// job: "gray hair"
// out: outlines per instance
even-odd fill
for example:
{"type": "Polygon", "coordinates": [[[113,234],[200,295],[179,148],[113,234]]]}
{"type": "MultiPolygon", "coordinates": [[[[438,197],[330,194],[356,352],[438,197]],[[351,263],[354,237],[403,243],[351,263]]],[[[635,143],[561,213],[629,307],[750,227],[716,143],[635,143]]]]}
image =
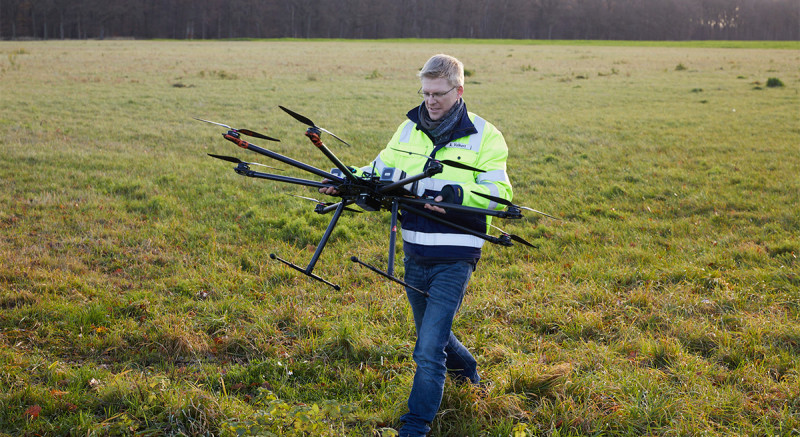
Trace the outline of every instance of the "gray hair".
{"type": "Polygon", "coordinates": [[[443,54],[438,54],[431,57],[425,64],[418,74],[419,78],[427,78],[431,79],[442,78],[446,79],[453,86],[464,86],[464,70],[463,63],[454,57],[443,54]]]}

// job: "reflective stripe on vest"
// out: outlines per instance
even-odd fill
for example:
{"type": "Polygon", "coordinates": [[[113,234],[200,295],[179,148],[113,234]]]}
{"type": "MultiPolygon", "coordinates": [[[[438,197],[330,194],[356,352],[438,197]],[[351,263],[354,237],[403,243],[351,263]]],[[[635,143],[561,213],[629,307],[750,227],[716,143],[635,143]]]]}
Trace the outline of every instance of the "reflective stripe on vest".
{"type": "MultiPolygon", "coordinates": [[[[509,182],[507,173],[503,170],[495,170],[479,174],[476,180],[477,183],[488,188],[490,193],[489,194],[496,197],[500,197],[499,189],[494,182],[509,182]]],[[[491,200],[486,209],[494,210],[499,206],[497,202],[491,200]]]]}
{"type": "Polygon", "coordinates": [[[380,175],[386,167],[385,163],[383,161],[380,157],[380,155],[378,155],[374,161],[372,166],[364,167],[361,169],[368,172],[372,172],[374,167],[374,170],[375,174],[380,175]]]}
{"type": "MultiPolygon", "coordinates": [[[[491,182],[482,182],[479,184],[488,188],[491,196],[500,197],[499,190],[495,184],[491,182]]],[[[490,210],[495,210],[499,206],[497,202],[491,200],[486,208],[490,210]]]]}
{"type": "Polygon", "coordinates": [[[437,192],[441,191],[445,185],[457,185],[460,183],[457,181],[453,181],[449,180],[441,179],[426,178],[421,180],[417,183],[417,190],[416,195],[423,196],[427,190],[431,190],[437,192]]]}
{"type": "Polygon", "coordinates": [[[405,125],[398,140],[399,143],[409,143],[412,131],[416,125],[412,121],[408,121],[405,125]]]}
{"type": "Polygon", "coordinates": [[[475,153],[479,153],[483,135],[484,129],[486,122],[482,117],[476,116],[472,124],[476,127],[477,133],[470,136],[469,139],[469,149],[475,153]]]}
{"type": "Polygon", "coordinates": [[[467,234],[435,233],[430,233],[420,232],[403,229],[401,231],[403,240],[410,243],[427,246],[459,246],[477,248],[481,248],[484,242],[483,239],[467,234]]]}

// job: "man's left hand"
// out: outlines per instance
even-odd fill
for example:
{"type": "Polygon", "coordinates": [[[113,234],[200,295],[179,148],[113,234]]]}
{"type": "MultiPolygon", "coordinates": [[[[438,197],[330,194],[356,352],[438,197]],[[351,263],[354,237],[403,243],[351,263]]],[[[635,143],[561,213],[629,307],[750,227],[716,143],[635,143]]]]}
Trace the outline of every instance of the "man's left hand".
{"type": "MultiPolygon", "coordinates": [[[[446,214],[446,210],[444,208],[430,204],[425,204],[424,207],[426,209],[443,214],[446,214]]],[[[443,198],[441,195],[434,197],[434,202],[442,202],[443,198]]]]}

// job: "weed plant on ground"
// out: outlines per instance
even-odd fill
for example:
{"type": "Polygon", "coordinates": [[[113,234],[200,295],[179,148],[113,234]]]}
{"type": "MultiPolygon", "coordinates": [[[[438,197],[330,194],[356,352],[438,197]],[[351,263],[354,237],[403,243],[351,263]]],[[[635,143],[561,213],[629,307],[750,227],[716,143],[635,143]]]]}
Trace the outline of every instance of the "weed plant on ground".
{"type": "MultiPolygon", "coordinates": [[[[386,265],[387,214],[348,215],[342,219],[314,272],[344,287],[337,293],[269,259],[271,252],[301,264],[309,260],[328,220],[292,194],[317,197],[313,190],[240,177],[207,152],[276,165],[225,142],[216,127],[193,120],[194,116],[263,132],[283,141],[258,144],[325,169],[332,166],[303,136],[304,128],[277,108],[280,104],[306,115],[354,144],[350,148],[324,138],[345,163],[364,166],[375,156],[417,100],[417,70],[430,55],[444,51],[462,59],[470,71],[465,96],[469,108],[502,129],[510,148],[509,170],[517,202],[558,216],[560,221],[534,215],[499,225],[538,245],[538,249],[486,247],[454,329],[476,354],[489,386],[481,391],[448,382],[433,435],[791,435],[800,432],[800,268],[800,182],[798,48],[581,45],[417,40],[380,42],[308,41],[176,42],[130,41],[0,42],[0,432],[15,435],[115,434],[258,435],[394,435],[413,376],[413,323],[402,290],[347,261],[352,254],[376,265],[386,265]],[[783,87],[759,86],[778,77],[783,87]]],[[[281,174],[309,177],[286,167],[281,174]]]]}

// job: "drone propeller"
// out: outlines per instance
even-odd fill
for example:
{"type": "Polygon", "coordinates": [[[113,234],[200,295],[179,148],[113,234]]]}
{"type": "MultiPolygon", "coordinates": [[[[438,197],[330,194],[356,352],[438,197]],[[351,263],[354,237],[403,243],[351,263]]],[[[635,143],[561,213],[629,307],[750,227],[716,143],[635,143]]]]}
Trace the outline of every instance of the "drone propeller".
{"type": "Polygon", "coordinates": [[[247,129],[235,129],[229,126],[224,124],[198,118],[192,117],[196,120],[220,126],[232,131],[253,137],[267,140],[271,141],[280,142],[280,140],[275,138],[264,135],[247,129]]]}
{"type": "MultiPolygon", "coordinates": [[[[292,194],[288,194],[291,196],[311,201],[315,202],[320,205],[324,206],[328,206],[336,204],[337,203],[331,202],[324,202],[314,198],[302,196],[292,194]]],[[[362,211],[350,208],[346,206],[345,205],[344,210],[345,210],[358,213],[362,213],[362,211]]]]}
{"type": "Polygon", "coordinates": [[[514,207],[534,212],[557,220],[561,220],[561,219],[540,211],[524,206],[515,205],[509,201],[505,199],[498,197],[472,191],[472,193],[508,207],[514,207]]]}
{"type": "Polygon", "coordinates": [[[263,164],[243,161],[237,158],[228,156],[218,155],[208,153],[208,155],[215,158],[230,162],[239,164],[254,165],[260,166],[281,171],[283,170],[263,164]]]}
{"type": "Polygon", "coordinates": [[[315,125],[313,121],[308,118],[289,109],[285,107],[279,105],[279,109],[280,108],[285,112],[290,115],[298,121],[310,127],[317,129],[326,133],[332,136],[341,142],[348,146],[352,146],[351,145],[333,133],[321,127],[315,125]]]}
{"type": "Polygon", "coordinates": [[[410,154],[415,155],[421,156],[433,161],[456,168],[462,169],[470,171],[483,173],[486,171],[459,162],[445,159],[446,160],[439,160],[424,154],[420,153],[413,152],[400,149],[392,148],[392,150],[410,154]]]}
{"type": "Polygon", "coordinates": [[[512,240],[528,246],[534,248],[539,248],[525,240],[521,237],[513,234],[511,234],[496,226],[491,224],[488,225],[496,229],[505,235],[508,235],[512,240]]]}

